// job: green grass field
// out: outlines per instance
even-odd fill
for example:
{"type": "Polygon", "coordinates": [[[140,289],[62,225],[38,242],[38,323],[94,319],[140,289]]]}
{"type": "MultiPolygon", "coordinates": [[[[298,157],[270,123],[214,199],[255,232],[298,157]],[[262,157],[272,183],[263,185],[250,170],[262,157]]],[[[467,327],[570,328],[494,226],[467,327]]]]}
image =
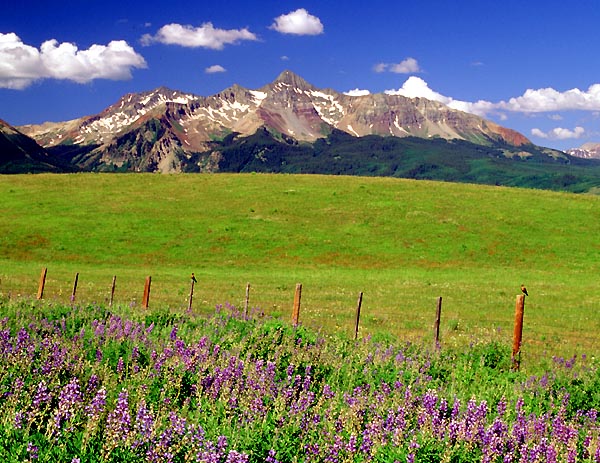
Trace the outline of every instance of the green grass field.
{"type": "Polygon", "coordinates": [[[364,292],[360,334],[431,341],[437,296],[443,296],[441,337],[444,344],[468,343],[473,337],[495,337],[511,342],[515,300],[522,282],[530,289],[525,308],[524,354],[541,355],[600,354],[600,283],[600,200],[598,196],[446,183],[377,178],[287,175],[208,175],[96,174],[0,176],[0,294],[34,297],[42,267],[48,267],[45,300],[69,301],[75,273],[79,272],[78,301],[107,302],[113,275],[117,275],[116,304],[140,304],[146,275],[152,275],[151,306],[167,306],[174,310],[186,309],[191,271],[198,277],[194,301],[195,310],[209,312],[219,303],[243,304],[247,282],[252,284],[250,303],[268,314],[290,318],[296,282],[303,284],[301,320],[304,324],[351,335],[358,292],[364,292]]]}

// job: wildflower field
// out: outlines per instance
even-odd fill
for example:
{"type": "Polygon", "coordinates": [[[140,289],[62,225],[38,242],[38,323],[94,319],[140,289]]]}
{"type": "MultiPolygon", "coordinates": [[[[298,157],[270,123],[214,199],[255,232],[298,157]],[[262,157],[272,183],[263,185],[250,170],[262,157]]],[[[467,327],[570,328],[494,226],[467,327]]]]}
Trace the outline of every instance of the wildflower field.
{"type": "Polygon", "coordinates": [[[0,462],[212,462],[217,463],[378,462],[600,462],[600,300],[599,273],[600,200],[598,196],[409,180],[292,175],[76,175],[0,176],[0,314],[0,462]],[[528,287],[520,371],[512,371],[511,346],[516,296],[523,282],[528,287]],[[303,283],[300,326],[289,324],[295,284],[303,283]],[[441,345],[432,346],[435,302],[442,295],[441,345]],[[352,338],[358,292],[364,292],[358,341],[352,338]],[[43,300],[34,300],[41,268],[49,268],[43,300]],[[147,275],[153,278],[149,309],[139,307],[147,275]],[[240,313],[247,282],[251,284],[251,314],[240,313]],[[191,271],[197,276],[192,309],[188,310],[191,271]],[[117,276],[114,306],[108,305],[113,277],[117,276]],[[75,274],[79,279],[76,298],[70,299],[75,274]]]}
{"type": "Polygon", "coordinates": [[[229,304],[217,307],[211,316],[164,310],[139,311],[128,306],[72,305],[0,298],[0,348],[0,460],[6,462],[282,462],[600,462],[600,362],[583,354],[569,358],[548,358],[526,371],[511,371],[510,347],[500,339],[474,340],[468,348],[432,347],[410,342],[390,342],[388,338],[366,337],[355,341],[339,335],[327,335],[301,326],[293,327],[256,309],[248,317],[229,304]]]}

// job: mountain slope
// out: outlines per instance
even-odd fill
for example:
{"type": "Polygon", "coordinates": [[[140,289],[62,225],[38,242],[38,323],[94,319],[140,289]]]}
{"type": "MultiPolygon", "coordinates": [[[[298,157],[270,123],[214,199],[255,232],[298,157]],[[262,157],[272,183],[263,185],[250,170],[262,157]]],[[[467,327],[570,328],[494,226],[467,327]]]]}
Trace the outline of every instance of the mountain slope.
{"type": "Polygon", "coordinates": [[[60,172],[65,171],[66,167],[49,155],[47,151],[37,144],[35,140],[25,135],[4,121],[0,119],[0,173],[27,173],[50,172],[60,172]]]}
{"type": "Polygon", "coordinates": [[[577,192],[584,192],[600,187],[600,161],[590,161],[566,156],[558,159],[548,156],[544,148],[531,147],[528,156],[507,158],[503,145],[483,146],[463,140],[425,139],[414,137],[384,137],[377,135],[369,135],[359,138],[335,129],[327,137],[319,139],[312,144],[299,142],[292,138],[274,134],[263,127],[250,137],[229,136],[222,140],[212,142],[208,152],[194,155],[185,170],[189,172],[197,172],[202,170],[195,165],[205,155],[210,153],[212,162],[222,172],[309,173],[316,174],[378,176],[449,181],[536,188],[577,192]]]}

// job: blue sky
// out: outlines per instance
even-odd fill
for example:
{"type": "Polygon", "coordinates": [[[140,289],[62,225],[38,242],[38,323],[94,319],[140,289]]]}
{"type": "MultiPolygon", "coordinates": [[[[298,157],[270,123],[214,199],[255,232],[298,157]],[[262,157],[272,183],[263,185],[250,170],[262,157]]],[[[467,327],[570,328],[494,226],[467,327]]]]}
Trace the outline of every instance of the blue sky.
{"type": "Polygon", "coordinates": [[[14,125],[66,120],[98,113],[127,93],[146,91],[161,86],[205,96],[218,92],[235,83],[254,90],[274,80],[280,72],[288,68],[316,86],[344,92],[387,92],[435,99],[457,109],[471,111],[522,133],[535,143],[564,150],[591,141],[600,142],[600,33],[600,4],[597,0],[561,1],[486,0],[358,1],[334,2],[312,1],[136,1],[25,1],[3,8],[0,17],[0,118],[14,125]]]}

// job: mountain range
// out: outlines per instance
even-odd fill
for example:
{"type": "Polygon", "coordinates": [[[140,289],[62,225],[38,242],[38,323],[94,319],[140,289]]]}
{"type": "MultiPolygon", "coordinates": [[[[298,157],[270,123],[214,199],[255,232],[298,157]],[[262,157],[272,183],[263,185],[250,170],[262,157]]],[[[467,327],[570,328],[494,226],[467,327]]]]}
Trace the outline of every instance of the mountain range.
{"type": "Polygon", "coordinates": [[[600,143],[585,143],[580,147],[567,150],[567,154],[577,157],[588,159],[600,159],[600,143]]]}
{"type": "Polygon", "coordinates": [[[578,159],[566,153],[534,145],[522,134],[472,114],[454,110],[436,101],[381,93],[358,96],[350,96],[331,89],[318,89],[291,71],[284,71],[271,83],[255,90],[234,85],[214,95],[205,97],[161,87],[151,91],[127,95],[98,114],[63,122],[55,122],[11,128],[13,141],[17,135],[33,138],[43,149],[33,150],[29,156],[44,163],[47,168],[93,171],[194,172],[245,171],[339,173],[366,175],[389,175],[480,182],[473,170],[481,169],[482,162],[500,171],[482,183],[504,183],[513,174],[497,164],[504,160],[525,164],[556,166],[580,165],[578,159]]]}

